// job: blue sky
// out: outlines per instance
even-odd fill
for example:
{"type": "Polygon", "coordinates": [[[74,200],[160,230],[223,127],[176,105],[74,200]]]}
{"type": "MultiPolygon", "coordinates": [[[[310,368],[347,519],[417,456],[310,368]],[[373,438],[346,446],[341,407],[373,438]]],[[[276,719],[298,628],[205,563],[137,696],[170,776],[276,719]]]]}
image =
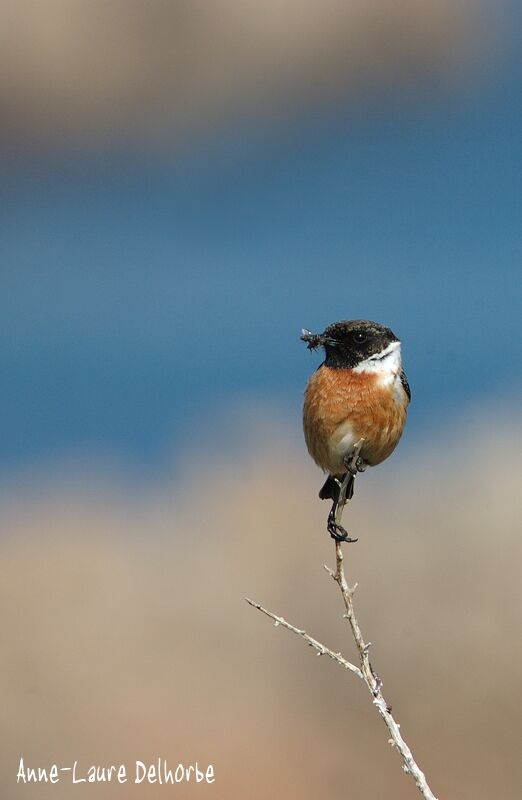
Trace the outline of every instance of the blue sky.
{"type": "Polygon", "coordinates": [[[387,323],[401,336],[415,403],[412,426],[429,432],[434,420],[495,396],[511,398],[520,391],[521,317],[520,267],[521,253],[522,68],[511,62],[498,74],[472,86],[432,94],[423,86],[408,96],[379,98],[356,111],[325,109],[280,129],[245,127],[217,135],[183,153],[119,151],[67,154],[47,160],[38,157],[8,170],[2,191],[0,361],[2,373],[0,466],[4,469],[71,450],[100,448],[153,468],[176,443],[187,444],[194,421],[200,413],[209,420],[231,401],[274,400],[298,419],[302,388],[309,372],[318,362],[297,339],[302,326],[318,329],[337,319],[366,317],[387,323]]]}

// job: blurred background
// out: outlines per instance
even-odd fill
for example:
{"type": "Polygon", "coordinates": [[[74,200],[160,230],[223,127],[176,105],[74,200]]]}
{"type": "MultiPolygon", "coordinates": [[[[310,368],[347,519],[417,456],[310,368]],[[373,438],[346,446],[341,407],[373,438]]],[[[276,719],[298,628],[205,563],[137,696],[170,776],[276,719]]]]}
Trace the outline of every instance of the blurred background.
{"type": "MultiPolygon", "coordinates": [[[[360,683],[246,606],[247,594],[354,659],[335,588],[321,566],[332,562],[333,548],[324,530],[327,507],[316,498],[322,478],[306,454],[300,427],[301,389],[321,359],[298,342],[301,327],[317,330],[340,318],[370,318],[390,325],[401,338],[413,398],[407,431],[393,459],[360,479],[348,525],[360,540],[346,555],[349,579],[360,583],[357,601],[361,623],[397,718],[438,798],[519,798],[522,783],[516,710],[520,705],[520,426],[522,66],[520,9],[514,2],[375,0],[170,2],[134,0],[0,0],[0,276],[0,521],[0,632],[4,653],[0,671],[3,701],[0,783],[2,797],[69,798],[70,784],[16,786],[19,756],[32,765],[128,763],[150,759],[215,765],[215,784],[177,789],[184,796],[413,798],[417,795],[360,683]]],[[[166,787],[73,787],[77,795],[157,797],[166,787]]]]}

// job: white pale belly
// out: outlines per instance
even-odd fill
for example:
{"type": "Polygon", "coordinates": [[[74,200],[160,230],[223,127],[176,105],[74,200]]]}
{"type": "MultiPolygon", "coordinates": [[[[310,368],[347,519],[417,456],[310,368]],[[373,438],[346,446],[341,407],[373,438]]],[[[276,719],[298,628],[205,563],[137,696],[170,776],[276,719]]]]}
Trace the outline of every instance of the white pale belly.
{"type": "Polygon", "coordinates": [[[352,424],[346,421],[339,425],[334,435],[331,439],[331,445],[330,450],[332,460],[342,464],[343,458],[353,454],[354,448],[356,443],[360,442],[361,438],[355,435],[352,424]]]}

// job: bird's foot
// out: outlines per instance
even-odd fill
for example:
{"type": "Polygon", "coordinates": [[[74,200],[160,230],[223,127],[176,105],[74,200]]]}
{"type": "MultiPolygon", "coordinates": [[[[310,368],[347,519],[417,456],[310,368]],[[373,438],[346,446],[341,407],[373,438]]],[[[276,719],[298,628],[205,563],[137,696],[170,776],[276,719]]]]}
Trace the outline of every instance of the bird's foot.
{"type": "Polygon", "coordinates": [[[368,463],[360,456],[355,453],[349,456],[345,456],[343,460],[346,467],[349,473],[354,477],[360,472],[364,472],[368,468],[368,463]]]}
{"type": "Polygon", "coordinates": [[[354,444],[351,454],[345,456],[343,460],[348,471],[354,478],[358,472],[364,472],[369,464],[360,456],[360,453],[365,441],[364,436],[354,444]]]}
{"type": "Polygon", "coordinates": [[[352,543],[358,541],[357,538],[351,538],[346,530],[338,523],[334,519],[329,517],[327,525],[327,529],[331,537],[335,540],[339,542],[343,542],[352,543]]]}
{"type": "Polygon", "coordinates": [[[363,472],[367,469],[368,465],[368,464],[363,458],[359,456],[356,461],[356,466],[357,472],[363,472]]]}

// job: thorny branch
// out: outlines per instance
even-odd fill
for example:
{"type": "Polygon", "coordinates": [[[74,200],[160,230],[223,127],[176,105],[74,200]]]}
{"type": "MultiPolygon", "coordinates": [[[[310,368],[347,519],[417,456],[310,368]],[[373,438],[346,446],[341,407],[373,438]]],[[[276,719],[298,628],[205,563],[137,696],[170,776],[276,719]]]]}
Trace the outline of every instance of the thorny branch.
{"type": "MultiPolygon", "coordinates": [[[[353,599],[357,584],[350,588],[344,574],[342,543],[335,540],[336,566],[335,572],[326,567],[328,572],[338,585],[342,595],[345,609],[344,617],[348,620],[359,656],[360,666],[358,667],[348,661],[339,653],[334,652],[310,636],[303,630],[297,628],[281,617],[266,609],[249,598],[245,598],[249,604],[274,620],[275,626],[282,626],[298,635],[317,651],[317,655],[326,655],[339,664],[352,672],[363,680],[372,696],[373,704],[386,726],[390,735],[389,742],[391,746],[397,749],[402,759],[404,772],[411,775],[424,800],[437,800],[430,788],[424,774],[416,762],[410,749],[401,735],[400,726],[391,714],[391,708],[386,701],[382,692],[383,683],[373,668],[369,658],[370,643],[365,641],[355,614],[353,599]]],[[[340,487],[340,493],[335,518],[339,526],[346,501],[346,492],[351,476],[349,471],[340,487]]]]}

